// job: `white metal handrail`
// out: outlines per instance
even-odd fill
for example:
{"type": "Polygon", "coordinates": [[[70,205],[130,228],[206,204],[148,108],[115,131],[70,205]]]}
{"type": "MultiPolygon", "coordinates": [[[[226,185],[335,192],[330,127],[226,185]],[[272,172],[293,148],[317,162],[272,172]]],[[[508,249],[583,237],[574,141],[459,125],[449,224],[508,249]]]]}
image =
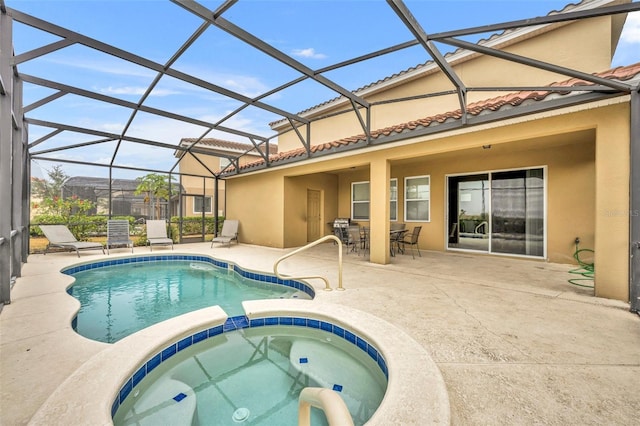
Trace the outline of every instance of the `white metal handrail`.
{"type": "Polygon", "coordinates": [[[338,393],[328,388],[308,387],[302,390],[299,397],[299,407],[298,426],[310,426],[310,416],[311,406],[322,409],[330,426],[353,426],[354,423],[350,413],[345,403],[338,393]]]}
{"type": "Polygon", "coordinates": [[[325,283],[324,291],[331,291],[332,289],[327,278],[322,276],[281,276],[277,269],[280,262],[292,256],[331,239],[338,243],[338,285],[337,290],[341,291],[345,290],[342,286],[342,241],[334,235],[328,235],[295,250],[279,258],[274,264],[274,274],[281,279],[322,279],[325,283]]]}

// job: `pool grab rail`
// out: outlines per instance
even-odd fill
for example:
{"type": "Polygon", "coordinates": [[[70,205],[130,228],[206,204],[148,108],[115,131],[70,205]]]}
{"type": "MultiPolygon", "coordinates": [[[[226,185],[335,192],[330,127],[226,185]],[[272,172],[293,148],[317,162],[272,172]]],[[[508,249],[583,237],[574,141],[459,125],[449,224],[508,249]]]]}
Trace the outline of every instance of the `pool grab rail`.
{"type": "Polygon", "coordinates": [[[328,388],[310,387],[306,387],[301,392],[299,398],[299,405],[298,426],[311,426],[310,415],[312,406],[323,410],[326,418],[330,426],[353,426],[354,423],[350,413],[345,403],[338,393],[328,388]]]}
{"type": "Polygon", "coordinates": [[[279,263],[288,258],[303,251],[329,240],[334,240],[338,245],[338,285],[337,290],[341,291],[345,290],[342,285],[342,241],[334,235],[329,235],[321,238],[295,250],[281,257],[274,263],[273,270],[277,278],[284,279],[322,279],[325,283],[324,291],[331,291],[332,289],[327,278],[322,276],[283,276],[279,274],[278,269],[279,263]]]}

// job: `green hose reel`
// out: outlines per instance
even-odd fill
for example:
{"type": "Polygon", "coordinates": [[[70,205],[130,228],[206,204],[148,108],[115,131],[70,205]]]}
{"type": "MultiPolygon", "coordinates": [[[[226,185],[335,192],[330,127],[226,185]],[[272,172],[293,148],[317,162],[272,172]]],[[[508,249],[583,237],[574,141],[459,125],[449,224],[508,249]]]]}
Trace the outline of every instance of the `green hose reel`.
{"type": "Polygon", "coordinates": [[[576,236],[575,243],[575,251],[573,255],[579,266],[579,267],[569,271],[570,274],[578,275],[578,277],[569,279],[568,282],[577,286],[589,288],[594,288],[594,275],[595,269],[593,261],[589,262],[583,259],[587,256],[593,258],[594,251],[591,249],[579,248],[580,239],[576,236]]]}

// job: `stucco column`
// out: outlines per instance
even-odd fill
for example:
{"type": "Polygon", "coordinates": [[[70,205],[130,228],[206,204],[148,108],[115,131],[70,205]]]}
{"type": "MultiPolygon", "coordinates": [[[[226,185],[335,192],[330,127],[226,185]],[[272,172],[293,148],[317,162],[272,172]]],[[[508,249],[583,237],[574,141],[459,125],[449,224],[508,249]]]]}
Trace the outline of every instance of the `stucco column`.
{"type": "Polygon", "coordinates": [[[390,163],[384,158],[374,160],[370,164],[370,261],[374,263],[385,264],[389,263],[389,255],[390,203],[390,163]]]}
{"type": "Polygon", "coordinates": [[[628,114],[607,115],[607,122],[600,122],[596,131],[596,152],[595,165],[596,173],[595,192],[596,208],[594,257],[595,267],[595,296],[629,301],[629,203],[630,153],[629,118],[628,114]]]}

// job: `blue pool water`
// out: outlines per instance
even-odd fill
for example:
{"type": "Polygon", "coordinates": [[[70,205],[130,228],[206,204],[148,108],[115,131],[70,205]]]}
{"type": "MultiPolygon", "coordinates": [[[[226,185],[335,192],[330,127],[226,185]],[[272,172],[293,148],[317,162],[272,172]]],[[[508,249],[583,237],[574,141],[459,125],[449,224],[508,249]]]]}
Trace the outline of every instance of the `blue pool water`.
{"type": "Polygon", "coordinates": [[[72,272],[76,280],[68,292],[82,303],[73,326],[79,334],[98,341],[112,343],[151,325],[185,313],[218,304],[230,317],[243,314],[241,302],[247,300],[278,298],[311,298],[304,292],[288,286],[258,281],[244,277],[234,272],[215,266],[208,262],[188,260],[164,260],[112,265],[72,272]]]}
{"type": "MultiPolygon", "coordinates": [[[[293,326],[299,322],[310,323],[303,319],[281,318],[280,322],[287,322],[292,325],[261,326],[232,330],[192,344],[150,369],[151,361],[147,362],[147,374],[142,368],[133,377],[133,386],[124,388],[127,392],[121,404],[113,410],[115,425],[225,425],[243,424],[258,425],[297,425],[299,392],[305,387],[321,387],[335,390],[346,404],[356,425],[365,425],[383,400],[387,384],[386,374],[381,370],[378,352],[370,346],[362,347],[363,341],[341,327],[325,323],[316,328],[293,326]]],[[[328,425],[321,410],[313,408],[311,420],[312,425],[328,425]]]]}

